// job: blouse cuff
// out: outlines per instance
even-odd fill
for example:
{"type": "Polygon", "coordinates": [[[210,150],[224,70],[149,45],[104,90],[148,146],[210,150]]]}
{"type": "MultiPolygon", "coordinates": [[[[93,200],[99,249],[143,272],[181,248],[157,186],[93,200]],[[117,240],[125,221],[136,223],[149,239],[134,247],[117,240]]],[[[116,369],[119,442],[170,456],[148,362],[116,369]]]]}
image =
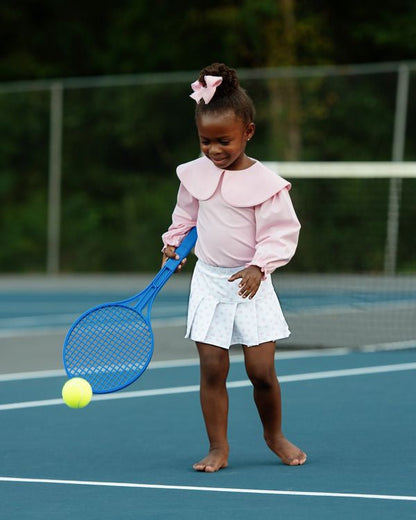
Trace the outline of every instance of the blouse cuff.
{"type": "Polygon", "coordinates": [[[189,231],[190,227],[188,226],[179,226],[175,229],[169,230],[162,235],[163,246],[162,251],[168,246],[171,246],[177,248],[181,243],[189,231]]]}

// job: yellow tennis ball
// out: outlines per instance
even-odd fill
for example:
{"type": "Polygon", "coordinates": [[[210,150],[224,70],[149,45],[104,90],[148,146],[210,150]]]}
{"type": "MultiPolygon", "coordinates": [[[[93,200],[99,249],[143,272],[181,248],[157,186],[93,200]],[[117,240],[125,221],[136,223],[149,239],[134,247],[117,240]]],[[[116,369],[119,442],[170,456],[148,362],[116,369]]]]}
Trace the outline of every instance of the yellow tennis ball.
{"type": "Polygon", "coordinates": [[[83,408],[89,404],[92,398],[92,390],[91,386],[88,381],[82,378],[76,377],[68,380],[64,385],[62,389],[62,397],[67,406],[71,408],[83,408]]]}

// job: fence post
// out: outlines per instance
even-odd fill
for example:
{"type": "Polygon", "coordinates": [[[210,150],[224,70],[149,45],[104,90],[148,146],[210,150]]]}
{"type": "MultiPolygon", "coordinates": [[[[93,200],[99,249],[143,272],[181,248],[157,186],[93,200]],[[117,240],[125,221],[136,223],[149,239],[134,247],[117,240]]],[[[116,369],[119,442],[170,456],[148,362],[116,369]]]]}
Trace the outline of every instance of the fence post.
{"type": "Polygon", "coordinates": [[[60,233],[61,193],[62,135],[63,111],[63,86],[61,82],[57,82],[50,86],[51,99],[50,100],[50,126],[49,149],[49,176],[48,199],[47,262],[47,273],[53,275],[59,272],[60,233]]]}
{"type": "MultiPolygon", "coordinates": [[[[395,275],[397,267],[397,256],[399,227],[400,207],[402,180],[401,178],[391,178],[390,183],[387,220],[387,227],[384,266],[384,271],[385,275],[395,275]]],[[[399,162],[404,160],[407,110],[408,104],[409,72],[409,68],[407,64],[401,63],[398,69],[395,115],[392,151],[392,161],[399,162]]]]}

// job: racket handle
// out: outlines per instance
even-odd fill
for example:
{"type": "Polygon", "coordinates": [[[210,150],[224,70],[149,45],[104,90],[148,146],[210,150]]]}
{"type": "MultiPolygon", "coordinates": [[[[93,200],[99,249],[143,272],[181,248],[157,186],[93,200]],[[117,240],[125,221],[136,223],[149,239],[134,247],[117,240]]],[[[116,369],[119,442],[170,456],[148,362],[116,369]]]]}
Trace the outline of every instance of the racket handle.
{"type": "MultiPolygon", "coordinates": [[[[149,285],[144,292],[140,293],[138,300],[134,308],[142,311],[149,303],[148,312],[148,320],[150,320],[150,314],[152,303],[159,291],[173,274],[180,263],[189,253],[195,245],[197,238],[197,234],[196,227],[193,227],[184,238],[178,247],[175,252],[179,255],[179,259],[175,260],[176,259],[169,258],[149,285]]],[[[138,297],[136,296],[131,299],[132,301],[138,297]]]]}
{"type": "Polygon", "coordinates": [[[197,238],[197,234],[196,227],[193,227],[185,237],[181,243],[178,247],[175,252],[180,258],[176,260],[171,258],[167,260],[164,266],[170,271],[174,272],[180,263],[190,252],[195,245],[197,238]]]}

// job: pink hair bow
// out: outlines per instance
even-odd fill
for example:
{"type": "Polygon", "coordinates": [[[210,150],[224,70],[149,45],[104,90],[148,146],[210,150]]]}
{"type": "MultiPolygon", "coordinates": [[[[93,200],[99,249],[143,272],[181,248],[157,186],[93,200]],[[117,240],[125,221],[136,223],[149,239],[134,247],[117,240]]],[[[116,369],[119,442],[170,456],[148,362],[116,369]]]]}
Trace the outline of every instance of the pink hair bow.
{"type": "Polygon", "coordinates": [[[210,102],[214,95],[218,86],[222,83],[223,79],[221,76],[215,76],[207,75],[203,77],[207,86],[205,86],[198,80],[192,83],[191,86],[194,91],[190,96],[192,98],[198,103],[203,99],[206,105],[210,102]]]}

